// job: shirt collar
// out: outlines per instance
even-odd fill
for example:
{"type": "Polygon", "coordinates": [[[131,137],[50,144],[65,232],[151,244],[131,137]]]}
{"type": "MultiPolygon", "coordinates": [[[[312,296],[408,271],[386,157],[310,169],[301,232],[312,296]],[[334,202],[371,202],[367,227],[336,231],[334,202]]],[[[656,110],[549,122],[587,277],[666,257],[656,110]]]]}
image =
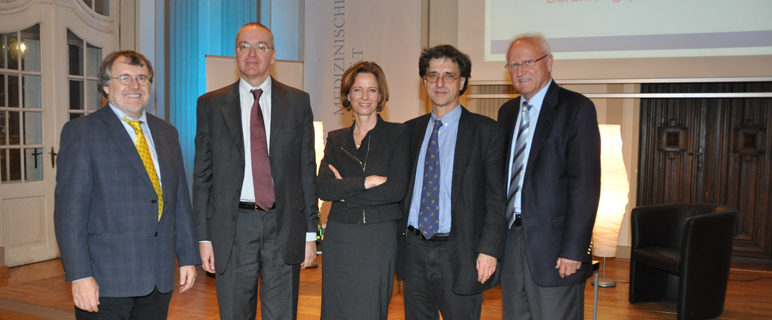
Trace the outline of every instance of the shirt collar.
{"type": "MultiPolygon", "coordinates": [[[[441,120],[444,127],[445,126],[459,121],[462,112],[462,108],[461,104],[458,104],[455,108],[443,116],[441,120]]],[[[438,118],[432,111],[430,119],[433,126],[434,121],[435,121],[440,118],[438,118]]]]}
{"type": "Polygon", "coordinates": [[[250,90],[258,89],[262,89],[264,93],[269,91],[270,88],[272,83],[272,77],[269,75],[263,83],[257,87],[252,87],[247,81],[242,78],[240,78],[239,83],[239,90],[243,92],[249,93],[252,91],[250,90]]]}
{"type": "MultiPolygon", "coordinates": [[[[546,86],[544,87],[536,94],[529,100],[527,100],[536,110],[540,110],[547,92],[553,81],[551,78],[550,80],[546,86]]],[[[521,107],[524,101],[525,101],[523,96],[523,99],[521,99],[521,107]]]]}
{"type": "MultiPolygon", "coordinates": [[[[127,115],[119,109],[110,103],[108,102],[109,106],[119,119],[122,120],[124,117],[130,120],[135,121],[133,118],[127,115]]],[[[147,123],[147,118],[145,110],[143,108],[141,115],[141,116],[138,120],[138,121],[142,121],[143,123],[147,123]]]]}

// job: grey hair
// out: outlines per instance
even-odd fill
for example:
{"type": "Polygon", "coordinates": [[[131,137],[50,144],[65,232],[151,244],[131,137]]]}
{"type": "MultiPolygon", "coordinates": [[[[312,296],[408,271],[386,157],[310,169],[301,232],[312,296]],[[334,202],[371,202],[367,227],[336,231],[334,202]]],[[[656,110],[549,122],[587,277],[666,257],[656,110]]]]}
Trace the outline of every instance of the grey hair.
{"type": "Polygon", "coordinates": [[[553,55],[548,42],[543,34],[538,32],[533,32],[531,33],[524,33],[517,35],[511,43],[510,46],[519,40],[528,39],[533,39],[539,46],[546,55],[553,55]]]}

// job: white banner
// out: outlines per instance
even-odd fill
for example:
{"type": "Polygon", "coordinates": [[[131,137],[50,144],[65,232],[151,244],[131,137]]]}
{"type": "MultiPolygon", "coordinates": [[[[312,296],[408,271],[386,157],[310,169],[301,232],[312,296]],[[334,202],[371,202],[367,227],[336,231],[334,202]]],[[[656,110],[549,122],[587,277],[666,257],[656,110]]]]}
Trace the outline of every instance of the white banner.
{"type": "Polygon", "coordinates": [[[390,93],[390,99],[381,114],[384,120],[392,122],[403,122],[418,116],[422,110],[420,98],[421,82],[418,73],[418,59],[420,55],[420,2],[411,0],[395,0],[391,1],[373,0],[314,0],[305,2],[305,63],[306,87],[311,97],[311,103],[316,121],[323,121],[325,132],[348,126],[352,124],[352,113],[340,109],[339,94],[342,74],[348,67],[357,62],[365,60],[373,61],[382,67],[386,75],[390,93]]]}

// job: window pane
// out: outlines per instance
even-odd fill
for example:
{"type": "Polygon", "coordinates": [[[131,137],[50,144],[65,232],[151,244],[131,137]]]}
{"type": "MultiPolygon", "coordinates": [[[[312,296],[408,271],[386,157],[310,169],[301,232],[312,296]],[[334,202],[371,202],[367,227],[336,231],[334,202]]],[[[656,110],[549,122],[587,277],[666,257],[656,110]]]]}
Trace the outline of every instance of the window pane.
{"type": "Polygon", "coordinates": [[[8,140],[9,138],[8,145],[19,145],[20,124],[19,117],[19,112],[7,112],[8,120],[8,140]]]}
{"type": "Polygon", "coordinates": [[[6,99],[8,95],[6,93],[7,89],[5,85],[6,81],[6,75],[0,74],[0,107],[5,107],[6,105],[6,99]]]}
{"type": "Polygon", "coordinates": [[[70,80],[69,83],[70,105],[70,110],[84,110],[84,100],[83,81],[79,80],[70,80]]]}
{"type": "Polygon", "coordinates": [[[39,181],[43,180],[43,163],[44,155],[41,148],[30,148],[25,150],[25,181],[39,181]]]}
{"type": "Polygon", "coordinates": [[[4,34],[4,42],[6,47],[5,51],[6,67],[8,69],[14,70],[18,70],[18,58],[19,45],[16,33],[10,34],[4,34]]]}
{"type": "Polygon", "coordinates": [[[21,32],[22,42],[21,47],[22,57],[21,55],[22,63],[22,70],[27,71],[40,71],[41,69],[40,35],[39,24],[37,24],[21,32]]]}
{"type": "Polygon", "coordinates": [[[24,100],[23,107],[30,109],[39,109],[42,107],[41,98],[41,77],[36,75],[24,75],[22,85],[22,92],[24,100]]]}
{"type": "Polygon", "coordinates": [[[92,44],[87,44],[87,76],[92,77],[97,77],[102,58],[102,52],[101,48],[96,47],[91,45],[92,44]]]}
{"type": "Polygon", "coordinates": [[[42,144],[42,112],[24,112],[24,145],[36,145],[42,144]]]}
{"type": "Polygon", "coordinates": [[[98,89],[98,85],[96,80],[86,80],[86,94],[87,100],[87,110],[92,111],[98,110],[101,106],[102,100],[102,95],[98,89]]]}
{"type": "Polygon", "coordinates": [[[15,75],[7,75],[7,81],[8,107],[19,108],[19,81],[19,77],[15,75]]]}
{"type": "Polygon", "coordinates": [[[84,114],[78,113],[70,113],[70,120],[76,119],[77,118],[83,115],[84,114]]]}
{"type": "Polygon", "coordinates": [[[8,150],[2,149],[0,149],[0,181],[7,181],[8,179],[8,175],[6,162],[8,150]]]}
{"type": "Polygon", "coordinates": [[[94,0],[94,11],[100,14],[105,16],[109,16],[109,0],[94,0]]]}
{"type": "Polygon", "coordinates": [[[67,33],[68,52],[69,70],[69,75],[84,75],[83,70],[84,53],[83,50],[83,40],[78,37],[72,32],[68,28],[67,33]]]}
{"type": "Polygon", "coordinates": [[[6,111],[0,111],[0,145],[6,145],[7,143],[7,134],[8,136],[6,123],[7,113],[6,111]]]}
{"type": "Polygon", "coordinates": [[[0,34],[0,69],[4,69],[7,67],[6,64],[8,49],[8,34],[0,34]]]}
{"type": "Polygon", "coordinates": [[[9,165],[10,169],[9,181],[21,181],[21,154],[20,149],[8,149],[9,157],[9,165]]]}

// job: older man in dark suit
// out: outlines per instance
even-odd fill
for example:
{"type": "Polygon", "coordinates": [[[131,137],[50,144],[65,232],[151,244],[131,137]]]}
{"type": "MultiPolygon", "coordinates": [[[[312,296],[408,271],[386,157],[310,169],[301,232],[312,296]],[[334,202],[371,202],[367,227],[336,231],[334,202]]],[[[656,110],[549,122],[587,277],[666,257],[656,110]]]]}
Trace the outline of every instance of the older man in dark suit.
{"type": "Polygon", "coordinates": [[[195,265],[200,264],[188,189],[177,131],[173,126],[144,111],[150,97],[153,72],[150,62],[140,54],[132,51],[112,52],[103,62],[99,74],[100,91],[110,100],[107,106],[90,115],[67,122],[62,130],[60,152],[57,159],[58,164],[54,219],[56,236],[67,281],[71,281],[77,319],[166,319],[175,279],[175,255],[180,268],[180,293],[188,290],[193,284],[196,276],[195,265]]]}
{"type": "Polygon", "coordinates": [[[247,23],[237,34],[235,52],[241,78],[234,84],[203,95],[198,99],[196,146],[193,192],[194,208],[204,270],[215,274],[221,319],[255,319],[259,276],[260,284],[261,314],[264,319],[296,319],[300,269],[309,266],[316,257],[316,233],[318,229],[318,210],[315,186],[316,168],[314,148],[313,116],[307,93],[280,83],[270,76],[270,65],[274,63],[276,55],[273,36],[269,29],[258,23],[247,23]]]}
{"type": "Polygon", "coordinates": [[[506,103],[500,108],[498,120],[506,129],[506,163],[508,183],[507,223],[509,227],[506,250],[502,262],[502,293],[503,315],[505,319],[583,319],[584,291],[586,279],[592,274],[590,244],[600,193],[600,139],[594,104],[584,96],[560,87],[551,80],[553,58],[546,40],[539,34],[520,36],[509,47],[506,66],[514,86],[522,96],[506,103]]]}
{"type": "Polygon", "coordinates": [[[432,103],[432,112],[407,122],[411,141],[410,154],[412,178],[403,204],[406,221],[401,227],[406,236],[406,250],[402,242],[400,264],[397,271],[404,280],[404,295],[406,320],[435,319],[441,314],[444,319],[479,319],[481,315],[482,297],[481,292],[496,285],[493,275],[504,248],[505,227],[504,214],[502,133],[495,120],[467,111],[459,102],[459,97],[466,89],[471,72],[471,62],[468,56],[449,45],[442,45],[424,50],[419,61],[419,73],[432,103]]]}

